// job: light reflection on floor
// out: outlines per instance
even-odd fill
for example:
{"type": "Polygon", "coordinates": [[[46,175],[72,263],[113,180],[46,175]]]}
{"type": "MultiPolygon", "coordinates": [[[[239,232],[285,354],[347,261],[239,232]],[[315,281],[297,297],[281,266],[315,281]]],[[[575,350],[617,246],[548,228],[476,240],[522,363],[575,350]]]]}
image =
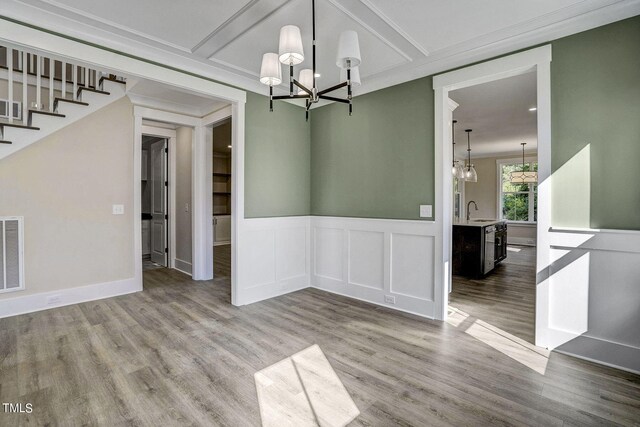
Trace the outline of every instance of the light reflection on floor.
{"type": "Polygon", "coordinates": [[[314,345],[254,374],[263,427],[275,427],[294,426],[298,427],[311,426],[333,427],[345,426],[356,418],[360,413],[350,396],[318,345],[314,345]]]}
{"type": "Polygon", "coordinates": [[[545,374],[550,352],[547,350],[531,344],[505,331],[479,319],[475,318],[464,312],[456,308],[449,306],[447,322],[453,326],[459,328],[471,336],[488,345],[496,350],[540,374],[545,374]]]}
{"type": "Polygon", "coordinates": [[[513,247],[511,246],[507,246],[507,251],[515,252],[517,253],[521,251],[523,249],[513,247]]]}

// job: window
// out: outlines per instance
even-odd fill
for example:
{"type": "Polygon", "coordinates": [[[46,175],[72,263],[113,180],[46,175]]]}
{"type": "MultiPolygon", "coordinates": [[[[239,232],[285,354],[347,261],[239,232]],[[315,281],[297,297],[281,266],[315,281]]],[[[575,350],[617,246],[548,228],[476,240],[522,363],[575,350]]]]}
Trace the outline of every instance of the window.
{"type": "MultiPolygon", "coordinates": [[[[512,184],[510,181],[510,172],[522,171],[522,162],[516,160],[498,161],[499,193],[499,208],[500,218],[508,221],[533,223],[537,222],[537,183],[521,184],[512,184]]],[[[525,171],[537,171],[538,165],[536,161],[529,160],[525,165],[525,171]]]]}

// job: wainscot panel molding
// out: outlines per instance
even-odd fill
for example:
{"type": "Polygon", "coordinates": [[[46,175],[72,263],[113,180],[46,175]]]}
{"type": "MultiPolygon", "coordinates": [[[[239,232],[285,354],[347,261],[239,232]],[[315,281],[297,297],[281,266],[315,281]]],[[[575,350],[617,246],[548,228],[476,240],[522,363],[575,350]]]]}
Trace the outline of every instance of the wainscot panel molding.
{"type": "Polygon", "coordinates": [[[237,275],[238,285],[238,305],[244,305],[270,298],[308,287],[310,283],[310,258],[309,217],[305,216],[293,217],[259,218],[242,220],[242,232],[239,243],[239,255],[243,269],[232,273],[237,275]]]}
{"type": "Polygon", "coordinates": [[[192,264],[186,261],[176,258],[175,261],[175,269],[191,276],[192,274],[192,264]]]}
{"type": "Polygon", "coordinates": [[[313,216],[310,220],[311,233],[311,286],[316,288],[433,319],[435,313],[434,298],[434,247],[437,228],[434,222],[424,221],[313,216]]]}
{"type": "Polygon", "coordinates": [[[123,295],[135,292],[142,291],[142,284],[134,278],[127,279],[53,291],[29,295],[8,299],[0,300],[0,318],[8,317],[23,314],[80,303],[123,295]]]}
{"type": "Polygon", "coordinates": [[[573,336],[571,340],[558,347],[557,351],[588,360],[630,371],[640,373],[640,309],[640,231],[577,229],[562,229],[552,228],[550,234],[552,261],[548,273],[550,277],[550,290],[553,296],[549,319],[554,329],[573,336]]]}

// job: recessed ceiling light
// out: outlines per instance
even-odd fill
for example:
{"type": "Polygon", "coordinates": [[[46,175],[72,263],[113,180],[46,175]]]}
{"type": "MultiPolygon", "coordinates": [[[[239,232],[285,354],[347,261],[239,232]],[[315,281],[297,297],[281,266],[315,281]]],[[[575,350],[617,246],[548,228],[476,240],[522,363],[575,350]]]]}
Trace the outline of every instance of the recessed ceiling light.
{"type": "Polygon", "coordinates": [[[533,107],[529,108],[529,111],[536,111],[537,109],[537,107],[533,107]]]}
{"type": "Polygon", "coordinates": [[[318,78],[321,77],[321,74],[319,73],[316,73],[315,72],[314,77],[318,78]]]}

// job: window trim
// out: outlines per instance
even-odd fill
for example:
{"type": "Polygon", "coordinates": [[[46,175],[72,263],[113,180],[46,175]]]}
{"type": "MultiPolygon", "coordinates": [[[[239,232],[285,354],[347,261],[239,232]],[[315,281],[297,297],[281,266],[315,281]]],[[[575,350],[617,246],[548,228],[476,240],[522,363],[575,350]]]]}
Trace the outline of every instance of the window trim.
{"type": "MultiPolygon", "coordinates": [[[[502,165],[522,164],[522,157],[518,158],[512,158],[496,159],[496,184],[497,188],[496,209],[497,216],[500,220],[504,219],[502,215],[502,201],[503,197],[502,184],[502,165]]],[[[537,221],[518,221],[506,220],[508,224],[527,225],[537,225],[537,221]]],[[[524,156],[525,163],[538,162],[537,156],[533,155],[524,156]]]]}

